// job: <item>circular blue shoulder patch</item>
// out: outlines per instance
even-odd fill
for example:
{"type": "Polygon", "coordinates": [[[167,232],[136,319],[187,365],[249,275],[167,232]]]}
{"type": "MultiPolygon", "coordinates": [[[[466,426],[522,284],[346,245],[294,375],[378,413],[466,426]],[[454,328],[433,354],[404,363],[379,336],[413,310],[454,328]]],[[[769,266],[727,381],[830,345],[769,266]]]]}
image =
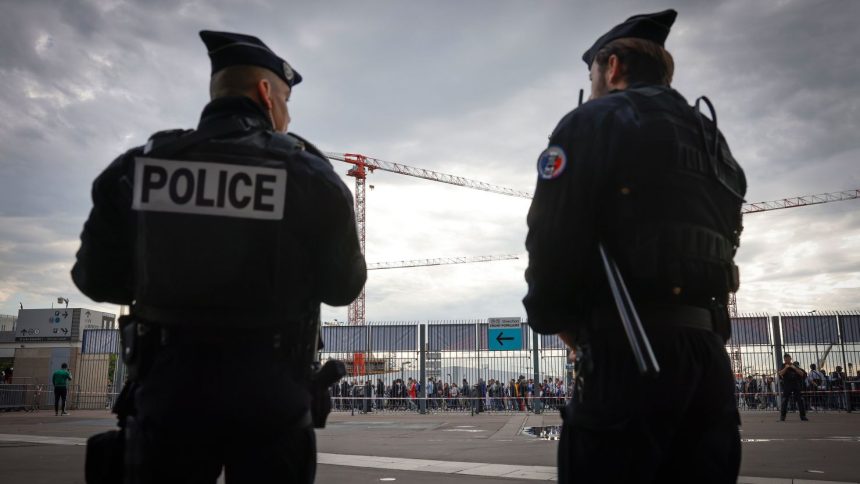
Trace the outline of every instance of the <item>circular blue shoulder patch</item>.
{"type": "Polygon", "coordinates": [[[540,179],[548,180],[556,178],[564,171],[567,162],[565,153],[559,146],[551,146],[542,152],[538,159],[537,168],[540,179]]]}

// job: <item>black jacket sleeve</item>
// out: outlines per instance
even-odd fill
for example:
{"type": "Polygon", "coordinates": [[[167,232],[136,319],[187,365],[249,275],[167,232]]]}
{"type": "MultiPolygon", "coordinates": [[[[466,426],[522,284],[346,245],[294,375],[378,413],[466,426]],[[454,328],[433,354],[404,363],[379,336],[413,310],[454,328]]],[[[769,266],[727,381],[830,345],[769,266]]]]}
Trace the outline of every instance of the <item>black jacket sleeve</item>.
{"type": "Polygon", "coordinates": [[[313,238],[316,242],[312,250],[316,272],[314,279],[317,286],[315,292],[321,302],[335,307],[350,304],[360,293],[366,281],[367,276],[365,259],[360,249],[352,197],[351,193],[326,160],[320,160],[314,164],[320,167],[316,178],[317,204],[315,208],[315,233],[313,238]]]}
{"type": "Polygon", "coordinates": [[[524,275],[529,289],[523,301],[527,313],[529,325],[540,334],[553,334],[573,329],[588,315],[589,296],[595,283],[595,267],[599,260],[597,245],[601,195],[614,152],[619,142],[617,106],[603,102],[590,102],[567,115],[559,124],[550,138],[548,150],[554,147],[564,153],[566,160],[564,170],[554,178],[538,177],[534,198],[527,219],[529,229],[525,244],[529,254],[529,265],[524,275]]]}
{"type": "Polygon", "coordinates": [[[76,262],[71,271],[72,279],[81,292],[95,301],[127,305],[131,304],[133,296],[133,233],[134,227],[131,210],[132,188],[128,175],[128,162],[139,149],[129,152],[113,161],[94,181],[92,191],[93,207],[83,229],[81,236],[81,245],[76,255],[76,262]]]}

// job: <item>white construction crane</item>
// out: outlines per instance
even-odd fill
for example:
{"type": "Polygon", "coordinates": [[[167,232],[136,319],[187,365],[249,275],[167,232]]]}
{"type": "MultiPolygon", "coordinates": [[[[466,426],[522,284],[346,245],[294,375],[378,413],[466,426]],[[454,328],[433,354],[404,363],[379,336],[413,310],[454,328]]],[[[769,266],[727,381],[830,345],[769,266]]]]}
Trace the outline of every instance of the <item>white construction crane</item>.
{"type": "Polygon", "coordinates": [[[367,270],[374,270],[406,268],[445,265],[484,262],[519,259],[519,257],[514,255],[499,255],[497,256],[482,256],[458,257],[408,260],[400,261],[371,263],[367,264],[367,270]]]}

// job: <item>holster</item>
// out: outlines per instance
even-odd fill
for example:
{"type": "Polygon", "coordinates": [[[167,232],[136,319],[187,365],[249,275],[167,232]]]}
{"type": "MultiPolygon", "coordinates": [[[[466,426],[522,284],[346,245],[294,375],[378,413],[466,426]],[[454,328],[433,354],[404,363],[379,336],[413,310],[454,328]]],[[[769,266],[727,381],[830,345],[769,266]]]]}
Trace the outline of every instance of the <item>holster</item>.
{"type": "Polygon", "coordinates": [[[711,301],[710,309],[712,320],[713,329],[722,339],[725,344],[731,337],[731,320],[727,305],[727,301],[720,301],[716,299],[711,301]]]}
{"type": "Polygon", "coordinates": [[[158,351],[161,339],[161,335],[158,327],[141,321],[129,315],[119,317],[120,341],[123,361],[127,369],[128,381],[135,382],[143,379],[158,351]]]}
{"type": "Polygon", "coordinates": [[[318,304],[311,304],[311,322],[297,340],[304,342],[304,346],[300,348],[300,356],[303,361],[312,361],[307,380],[309,384],[308,388],[311,395],[311,417],[315,428],[324,428],[327,418],[331,411],[331,400],[330,387],[346,375],[346,369],[344,363],[338,360],[329,360],[321,365],[319,361],[320,352],[324,346],[322,338],[318,304]]]}
{"type": "Polygon", "coordinates": [[[310,382],[311,404],[311,414],[313,422],[315,428],[324,428],[326,420],[331,410],[331,403],[330,386],[346,375],[346,369],[344,363],[338,360],[329,360],[319,368],[319,363],[314,364],[318,369],[312,372],[310,382]]]}

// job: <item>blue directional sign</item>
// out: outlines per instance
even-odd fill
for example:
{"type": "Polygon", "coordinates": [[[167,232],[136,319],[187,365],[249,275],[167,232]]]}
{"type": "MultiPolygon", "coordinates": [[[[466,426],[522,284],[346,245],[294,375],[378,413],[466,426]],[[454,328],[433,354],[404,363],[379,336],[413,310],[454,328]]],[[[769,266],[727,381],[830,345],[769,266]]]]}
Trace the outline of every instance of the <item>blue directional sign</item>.
{"type": "Polygon", "coordinates": [[[522,335],[520,318],[489,318],[488,323],[487,335],[488,349],[492,351],[501,351],[522,350],[522,335]]]}

